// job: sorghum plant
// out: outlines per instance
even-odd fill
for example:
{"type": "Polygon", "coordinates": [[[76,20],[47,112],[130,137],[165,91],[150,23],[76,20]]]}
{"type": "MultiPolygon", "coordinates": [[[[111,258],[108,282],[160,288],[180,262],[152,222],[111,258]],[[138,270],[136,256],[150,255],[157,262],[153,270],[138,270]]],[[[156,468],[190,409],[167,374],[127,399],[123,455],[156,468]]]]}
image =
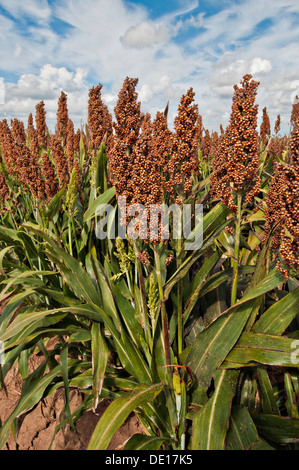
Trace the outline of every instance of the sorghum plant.
{"type": "Polygon", "coordinates": [[[224,134],[220,138],[218,149],[212,163],[214,172],[211,177],[211,194],[222,200],[225,205],[233,212],[237,213],[237,218],[235,226],[235,249],[233,263],[234,271],[232,285],[232,294],[231,301],[235,304],[237,297],[237,276],[239,259],[240,232],[242,213],[242,204],[250,204],[259,191],[260,185],[260,178],[258,174],[259,162],[260,162],[258,133],[256,129],[257,125],[257,119],[258,107],[255,103],[255,99],[259,83],[253,80],[251,75],[248,74],[244,76],[240,87],[234,86],[234,92],[230,122],[224,134]]]}

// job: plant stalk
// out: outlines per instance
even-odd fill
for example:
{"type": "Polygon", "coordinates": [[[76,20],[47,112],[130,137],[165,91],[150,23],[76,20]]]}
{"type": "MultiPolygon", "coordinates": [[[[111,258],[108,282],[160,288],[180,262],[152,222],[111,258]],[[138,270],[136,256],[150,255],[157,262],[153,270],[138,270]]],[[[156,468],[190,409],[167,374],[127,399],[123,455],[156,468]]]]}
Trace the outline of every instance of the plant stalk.
{"type": "MultiPolygon", "coordinates": [[[[179,357],[183,350],[183,325],[182,304],[182,281],[181,278],[178,282],[177,289],[177,318],[178,326],[177,324],[178,338],[178,355],[179,357]]],[[[181,265],[181,259],[179,255],[180,255],[182,247],[182,240],[178,238],[177,251],[177,268],[178,270],[181,265]]]]}
{"type": "Polygon", "coordinates": [[[231,301],[231,305],[235,305],[237,301],[238,274],[239,261],[240,245],[241,222],[242,212],[242,195],[240,191],[238,191],[237,196],[237,219],[235,225],[235,229],[234,252],[234,258],[232,262],[233,272],[232,284],[231,301]]]}
{"type": "MultiPolygon", "coordinates": [[[[170,348],[169,331],[167,314],[165,304],[163,288],[163,284],[161,275],[160,264],[160,258],[157,247],[155,245],[153,248],[154,252],[156,271],[158,286],[161,310],[162,324],[164,347],[166,366],[170,366],[170,348]]],[[[166,368],[169,370],[169,367],[166,368]]]]}

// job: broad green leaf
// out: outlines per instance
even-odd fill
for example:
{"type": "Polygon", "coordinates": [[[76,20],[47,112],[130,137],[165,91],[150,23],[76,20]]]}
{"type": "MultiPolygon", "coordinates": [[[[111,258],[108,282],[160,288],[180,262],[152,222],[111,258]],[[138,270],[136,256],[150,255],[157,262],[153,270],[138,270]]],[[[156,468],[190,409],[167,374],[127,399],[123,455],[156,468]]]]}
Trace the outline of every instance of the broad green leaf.
{"type": "Polygon", "coordinates": [[[214,371],[219,367],[235,344],[240,336],[248,318],[252,310],[252,303],[236,306],[231,313],[220,316],[198,335],[190,349],[187,357],[186,364],[191,370],[197,379],[200,386],[208,388],[214,371]]]}
{"type": "Polygon", "coordinates": [[[226,357],[237,341],[249,318],[252,312],[260,302],[259,296],[274,288],[281,283],[281,275],[275,268],[268,276],[247,292],[245,296],[220,316],[203,331],[199,334],[191,347],[187,359],[187,364],[199,381],[199,385],[208,386],[210,382],[213,372],[219,367],[226,357]]]}
{"type": "Polygon", "coordinates": [[[132,450],[136,451],[145,450],[159,450],[162,445],[166,440],[167,443],[167,438],[151,436],[146,435],[142,434],[134,434],[129,440],[126,445],[124,449],[126,451],[132,450]]]}
{"type": "Polygon", "coordinates": [[[212,396],[197,414],[193,417],[192,434],[192,450],[223,450],[231,411],[231,406],[232,400],[236,392],[236,387],[239,371],[216,371],[214,375],[215,381],[215,389],[212,396]]]}
{"type": "MultiPolygon", "coordinates": [[[[219,286],[227,281],[231,280],[233,271],[232,267],[222,271],[214,274],[209,277],[204,284],[198,294],[198,297],[202,297],[209,292],[211,292],[219,286]]],[[[253,273],[256,267],[250,266],[240,266],[238,272],[239,276],[253,273]]]]}
{"type": "Polygon", "coordinates": [[[218,252],[215,252],[205,260],[204,264],[196,275],[191,284],[185,296],[185,305],[183,313],[184,323],[187,321],[192,310],[198,299],[198,294],[202,287],[205,283],[207,278],[211,272],[218,260],[220,256],[218,252]]]}
{"type": "Polygon", "coordinates": [[[25,298],[29,296],[34,293],[34,290],[30,289],[29,290],[25,290],[25,291],[18,294],[13,295],[13,296],[6,304],[4,308],[0,317],[0,338],[1,338],[12,319],[13,315],[16,314],[16,313],[18,309],[22,304],[25,298]]]}
{"type": "Polygon", "coordinates": [[[94,201],[93,200],[84,214],[84,222],[86,222],[93,218],[95,216],[97,208],[102,204],[108,204],[112,202],[115,196],[115,188],[113,187],[111,188],[110,188],[102,194],[97,197],[94,201]]]}
{"type": "Polygon", "coordinates": [[[299,312],[299,288],[297,288],[291,292],[275,303],[270,307],[262,314],[260,318],[254,325],[252,329],[253,332],[277,335],[282,335],[286,329],[299,312]]]}
{"type": "Polygon", "coordinates": [[[68,369],[68,343],[64,343],[60,353],[60,362],[63,380],[64,385],[65,397],[65,410],[68,421],[70,425],[73,429],[75,429],[74,424],[72,418],[70,407],[69,383],[68,374],[69,370],[68,369]]]}
{"type": "Polygon", "coordinates": [[[60,209],[62,197],[65,191],[65,188],[62,188],[51,200],[48,206],[47,214],[46,214],[49,221],[54,219],[53,218],[55,217],[59,210],[60,209]]]}
{"type": "Polygon", "coordinates": [[[100,149],[97,155],[97,165],[95,179],[95,188],[100,190],[101,193],[104,193],[105,189],[107,185],[106,176],[106,170],[107,160],[105,143],[103,141],[100,146],[100,149]]]}
{"type": "Polygon", "coordinates": [[[229,427],[226,439],[225,450],[247,450],[254,443],[259,439],[258,433],[254,423],[249,413],[247,408],[243,407],[239,408],[233,408],[229,423],[229,427]]]}
{"type": "Polygon", "coordinates": [[[87,256],[87,260],[90,262],[93,273],[94,278],[100,292],[102,304],[104,309],[113,319],[118,331],[120,331],[120,321],[116,306],[115,300],[110,286],[108,281],[105,275],[103,268],[100,264],[97,258],[95,246],[92,246],[87,256]]]}
{"type": "Polygon", "coordinates": [[[246,364],[259,363],[269,365],[285,367],[297,367],[299,366],[292,361],[292,347],[293,339],[285,337],[248,332],[244,332],[235,346],[229,353],[223,366],[228,368],[233,367],[235,362],[239,368],[241,364],[246,365],[246,364]]]}
{"type": "Polygon", "coordinates": [[[91,329],[92,337],[92,341],[91,345],[92,353],[92,362],[93,384],[93,409],[95,413],[103,385],[105,374],[106,369],[109,356],[109,350],[106,343],[101,327],[100,323],[94,322],[91,329]]]}
{"type": "Polygon", "coordinates": [[[200,249],[193,252],[181,265],[177,270],[165,284],[164,296],[165,300],[167,300],[172,289],[177,283],[179,281],[184,278],[189,271],[191,267],[200,256],[210,248],[214,245],[214,241],[224,228],[226,226],[229,224],[229,221],[225,221],[222,225],[218,226],[215,231],[211,234],[209,234],[207,238],[204,238],[203,243],[200,249]]]}
{"type": "Polygon", "coordinates": [[[115,433],[121,426],[129,415],[133,411],[144,403],[150,402],[164,389],[164,384],[156,384],[158,385],[146,386],[140,386],[132,393],[117,399],[110,404],[99,421],[93,433],[88,446],[88,450],[106,450],[112,438],[115,433]]]}
{"type": "Polygon", "coordinates": [[[287,417],[278,416],[270,414],[252,414],[252,418],[257,428],[259,435],[263,437],[267,440],[271,441],[275,443],[282,444],[299,443],[299,419],[287,417]]]}
{"type": "Polygon", "coordinates": [[[259,451],[264,451],[273,450],[277,450],[269,444],[264,440],[260,438],[260,439],[252,444],[248,450],[259,451]]]}
{"type": "Polygon", "coordinates": [[[4,248],[0,251],[0,274],[3,274],[3,260],[5,257],[5,256],[8,252],[13,250],[14,249],[10,246],[8,246],[4,248]]]}
{"type": "Polygon", "coordinates": [[[257,374],[258,372],[258,378],[260,386],[261,405],[263,413],[267,414],[271,414],[280,415],[278,406],[273,390],[272,385],[266,370],[264,367],[258,367],[257,374]]]}
{"type": "Polygon", "coordinates": [[[292,378],[290,373],[289,372],[285,372],[284,377],[285,390],[286,396],[286,400],[285,405],[287,410],[288,416],[295,418],[299,418],[299,410],[297,400],[297,396],[295,388],[294,389],[292,378]]]}

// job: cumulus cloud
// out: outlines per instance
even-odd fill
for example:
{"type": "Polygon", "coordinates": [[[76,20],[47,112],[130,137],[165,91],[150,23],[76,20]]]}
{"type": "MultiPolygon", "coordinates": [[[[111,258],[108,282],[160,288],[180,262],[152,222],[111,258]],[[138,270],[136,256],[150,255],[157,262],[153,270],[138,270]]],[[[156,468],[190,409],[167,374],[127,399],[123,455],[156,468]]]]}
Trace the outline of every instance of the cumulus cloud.
{"type": "Polygon", "coordinates": [[[47,63],[40,71],[39,75],[29,74],[23,74],[16,83],[8,82],[4,83],[5,95],[5,99],[0,107],[0,112],[3,117],[17,117],[26,120],[30,112],[34,113],[36,104],[41,100],[45,101],[49,127],[54,128],[54,122],[56,115],[57,102],[62,89],[68,96],[68,104],[71,116],[76,122],[78,126],[82,118],[86,117],[86,111],[88,95],[88,90],[85,81],[87,70],[79,68],[74,71],[69,71],[65,67],[57,68],[47,63]]]}
{"type": "Polygon", "coordinates": [[[204,13],[200,13],[195,16],[191,15],[191,17],[186,19],[173,22],[165,20],[165,22],[161,24],[156,24],[153,22],[145,21],[135,26],[130,27],[120,39],[124,46],[134,48],[141,49],[151,47],[156,44],[162,44],[169,40],[169,39],[178,35],[180,31],[189,29],[190,28],[200,28],[203,24],[204,13]]]}
{"type": "Polygon", "coordinates": [[[270,72],[272,68],[270,60],[266,59],[262,59],[259,57],[257,57],[253,59],[253,60],[250,67],[250,73],[252,74],[265,73],[270,72]]]}
{"type": "Polygon", "coordinates": [[[140,49],[153,46],[154,44],[166,42],[169,38],[170,34],[168,28],[164,25],[155,25],[152,23],[145,21],[138,25],[129,28],[126,32],[120,39],[124,46],[129,47],[140,49]]]}
{"type": "Polygon", "coordinates": [[[271,114],[280,112],[286,122],[290,113],[292,88],[291,83],[299,79],[299,31],[296,27],[296,16],[299,12],[298,0],[265,0],[259,3],[252,0],[243,0],[241,9],[235,0],[228,2],[215,2],[219,7],[217,12],[204,15],[204,3],[199,10],[198,0],[178,0],[174,2],[172,11],[155,19],[151,18],[150,11],[139,3],[122,0],[85,0],[83,9],[81,0],[60,0],[48,2],[44,0],[29,0],[23,3],[18,0],[0,0],[0,5],[9,10],[10,16],[0,15],[1,26],[0,35],[1,44],[0,61],[6,72],[16,74],[15,83],[6,83],[6,107],[0,107],[0,118],[9,112],[24,116],[30,112],[37,99],[46,99],[54,119],[59,90],[63,88],[69,95],[69,100],[76,119],[86,116],[88,86],[103,83],[103,98],[112,112],[125,76],[139,77],[138,90],[144,113],[161,109],[170,101],[169,117],[174,116],[180,97],[191,85],[194,89],[201,113],[206,127],[216,129],[229,116],[234,84],[239,82],[245,73],[251,73],[261,82],[257,99],[261,108],[266,105],[271,114]],[[49,20],[54,18],[66,22],[72,27],[64,35],[60,35],[49,20]],[[19,22],[31,18],[26,28],[19,28],[19,22]]]}

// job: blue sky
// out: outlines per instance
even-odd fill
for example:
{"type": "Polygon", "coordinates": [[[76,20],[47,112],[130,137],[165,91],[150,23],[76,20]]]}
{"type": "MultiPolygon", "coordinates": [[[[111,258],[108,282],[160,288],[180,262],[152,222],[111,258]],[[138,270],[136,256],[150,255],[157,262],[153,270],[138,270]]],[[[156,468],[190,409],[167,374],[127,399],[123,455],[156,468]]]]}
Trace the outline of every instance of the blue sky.
{"type": "Polygon", "coordinates": [[[171,127],[181,95],[193,86],[204,126],[210,130],[219,130],[219,124],[227,125],[229,117],[234,84],[239,83],[244,73],[251,73],[260,83],[257,99],[260,117],[263,107],[267,107],[273,129],[277,114],[281,114],[283,132],[289,132],[289,122],[293,97],[299,93],[299,4],[297,0],[241,0],[208,1],[193,0],[84,0],[0,0],[0,77],[4,79],[5,97],[4,104],[0,104],[0,118],[19,117],[26,122],[29,112],[35,113],[35,104],[42,99],[46,102],[48,124],[51,129],[54,125],[58,97],[62,89],[67,93],[70,115],[77,127],[86,120],[87,112],[88,88],[99,83],[103,84],[102,96],[112,112],[116,103],[117,95],[126,76],[139,78],[138,90],[143,112],[149,112],[154,116],[157,110],[163,110],[170,101],[169,123],[171,127]]]}

